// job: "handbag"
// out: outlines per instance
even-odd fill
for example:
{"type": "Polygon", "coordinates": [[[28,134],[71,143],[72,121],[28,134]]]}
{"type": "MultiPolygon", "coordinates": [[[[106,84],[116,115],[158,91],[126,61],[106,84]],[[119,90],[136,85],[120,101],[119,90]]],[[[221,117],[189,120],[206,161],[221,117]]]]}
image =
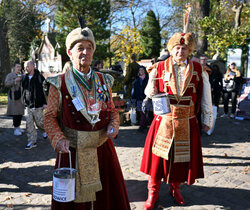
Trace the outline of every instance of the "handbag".
{"type": "Polygon", "coordinates": [[[236,84],[234,80],[228,80],[230,81],[223,79],[223,90],[228,91],[226,92],[230,92],[234,90],[235,90],[236,86],[236,84]]]}
{"type": "Polygon", "coordinates": [[[14,91],[14,100],[19,100],[21,97],[21,89],[19,86],[19,89],[14,91]]]}
{"type": "Polygon", "coordinates": [[[134,125],[137,123],[136,115],[137,117],[136,112],[136,108],[132,107],[131,110],[130,116],[131,124],[134,125]]]}

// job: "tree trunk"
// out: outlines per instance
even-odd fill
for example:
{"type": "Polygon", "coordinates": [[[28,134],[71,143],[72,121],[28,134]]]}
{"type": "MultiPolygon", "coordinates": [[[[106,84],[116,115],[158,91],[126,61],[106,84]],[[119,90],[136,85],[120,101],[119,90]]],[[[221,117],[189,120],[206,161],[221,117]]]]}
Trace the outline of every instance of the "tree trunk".
{"type": "Polygon", "coordinates": [[[7,34],[7,30],[6,23],[5,19],[1,18],[0,19],[0,89],[2,92],[5,88],[4,87],[4,81],[7,74],[11,72],[9,57],[9,51],[7,34]]]}
{"type": "MultiPolygon", "coordinates": [[[[198,32],[197,50],[197,55],[199,56],[205,53],[207,49],[207,40],[206,36],[204,37],[202,37],[202,32],[200,29],[198,32]]],[[[200,6],[200,7],[197,8],[198,11],[197,11],[199,15],[199,18],[203,18],[207,16],[209,16],[209,12],[210,2],[209,0],[203,0],[200,6]]]]}
{"type": "Polygon", "coordinates": [[[243,7],[243,3],[241,4],[237,7],[236,4],[232,9],[233,12],[234,10],[235,14],[235,27],[234,27],[237,31],[238,28],[241,24],[240,20],[241,12],[243,7]]]}
{"type": "MultiPolygon", "coordinates": [[[[109,67],[111,70],[112,66],[112,62],[111,49],[111,36],[109,36],[109,45],[108,49],[109,55],[109,67]]],[[[109,27],[110,33],[112,29],[111,28],[111,23],[110,21],[109,27]]]]}

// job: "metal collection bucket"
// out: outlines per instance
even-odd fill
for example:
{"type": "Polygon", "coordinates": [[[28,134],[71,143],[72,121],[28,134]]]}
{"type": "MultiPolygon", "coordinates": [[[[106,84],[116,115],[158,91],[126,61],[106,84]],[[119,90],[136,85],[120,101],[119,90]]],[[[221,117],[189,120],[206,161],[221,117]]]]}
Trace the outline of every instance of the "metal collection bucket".
{"type": "Polygon", "coordinates": [[[59,202],[69,202],[75,200],[76,196],[75,191],[75,182],[76,170],[72,168],[71,156],[71,152],[69,150],[69,156],[70,168],[60,168],[61,156],[61,152],[59,152],[59,159],[58,168],[54,171],[53,178],[53,199],[59,202]]]}
{"type": "Polygon", "coordinates": [[[157,94],[152,97],[152,102],[154,110],[154,113],[157,115],[164,115],[171,112],[170,105],[169,96],[168,98],[168,93],[160,93],[162,94],[157,94]]]}

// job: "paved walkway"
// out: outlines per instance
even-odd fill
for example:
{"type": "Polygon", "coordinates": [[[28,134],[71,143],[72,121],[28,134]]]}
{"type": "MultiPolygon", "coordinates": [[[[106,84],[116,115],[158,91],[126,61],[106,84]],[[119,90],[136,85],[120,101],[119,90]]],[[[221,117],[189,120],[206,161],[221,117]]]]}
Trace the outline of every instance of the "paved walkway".
{"type": "MultiPolygon", "coordinates": [[[[216,124],[215,132],[210,136],[203,135],[202,139],[203,145],[203,153],[205,169],[205,178],[199,180],[192,186],[183,185],[181,190],[186,202],[185,207],[180,207],[176,206],[169,194],[169,186],[163,182],[161,186],[160,198],[156,205],[155,209],[201,210],[228,209],[243,210],[250,209],[250,133],[250,122],[245,120],[243,121],[234,120],[227,118],[218,118],[216,124]]],[[[26,135],[17,137],[13,136],[12,119],[3,115],[6,108],[0,107],[0,198],[0,209],[50,209],[52,177],[55,155],[50,145],[49,140],[43,140],[40,133],[37,147],[27,151],[24,149],[27,142],[26,135]]],[[[137,131],[138,126],[125,126],[120,128],[119,138],[114,140],[126,183],[132,210],[143,210],[143,204],[147,197],[147,176],[139,171],[140,165],[146,133],[143,134],[137,131]]],[[[25,129],[25,122],[23,121],[21,127],[25,129]]]]}

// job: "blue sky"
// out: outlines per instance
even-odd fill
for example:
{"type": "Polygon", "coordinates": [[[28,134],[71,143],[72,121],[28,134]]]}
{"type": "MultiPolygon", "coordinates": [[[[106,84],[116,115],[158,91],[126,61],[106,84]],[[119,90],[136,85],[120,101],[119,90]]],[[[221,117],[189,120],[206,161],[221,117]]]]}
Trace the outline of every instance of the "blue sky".
{"type": "MultiPolygon", "coordinates": [[[[146,12],[143,13],[143,11],[153,10],[157,17],[159,14],[160,20],[161,20],[163,16],[167,15],[171,13],[171,8],[167,5],[161,0],[144,0],[144,1],[146,4],[146,6],[137,9],[135,15],[137,22],[141,22],[146,15],[146,12]]],[[[132,16],[129,10],[125,10],[120,13],[121,16],[127,15],[131,20],[132,18],[132,16]]],[[[123,27],[121,26],[127,23],[120,21],[114,25],[114,27],[121,28],[123,27]]],[[[44,23],[41,28],[41,30],[45,32],[46,30],[46,24],[44,23]]],[[[42,8],[46,10],[45,11],[49,12],[50,11],[45,8],[42,8]]],[[[132,24],[132,19],[130,22],[131,26],[132,24]]]]}

